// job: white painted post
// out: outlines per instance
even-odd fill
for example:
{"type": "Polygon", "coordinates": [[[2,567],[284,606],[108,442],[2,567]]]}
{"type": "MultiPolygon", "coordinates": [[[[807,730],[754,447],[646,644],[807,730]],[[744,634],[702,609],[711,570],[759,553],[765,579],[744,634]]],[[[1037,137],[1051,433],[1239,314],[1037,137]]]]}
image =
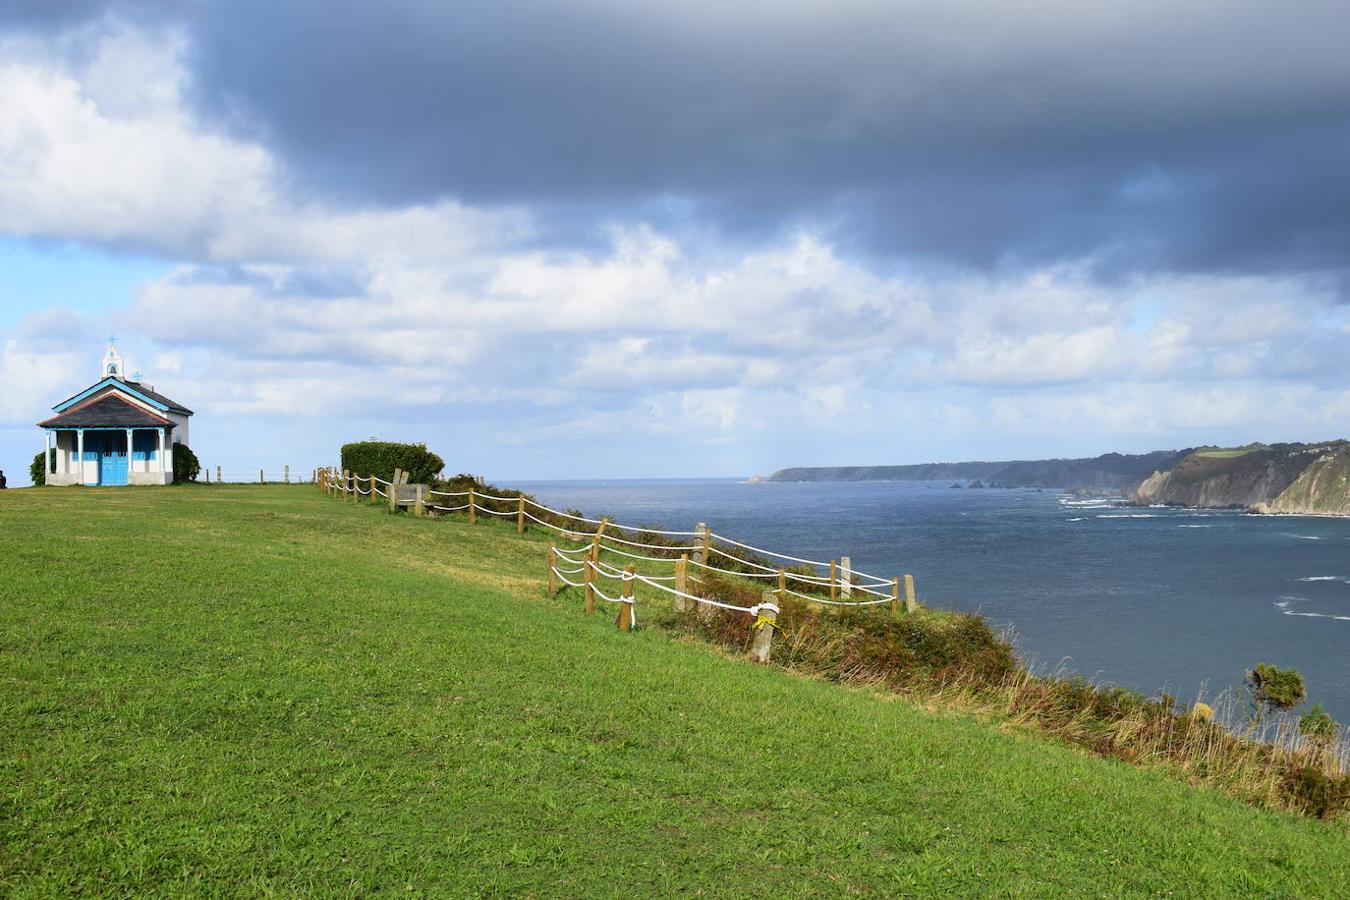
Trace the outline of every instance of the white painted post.
{"type": "Polygon", "coordinates": [[[852,594],[852,580],[851,557],[844,556],[840,558],[841,574],[841,593],[843,598],[851,598],[852,594]]]}
{"type": "Polygon", "coordinates": [[[752,626],[750,657],[758,663],[767,664],[770,658],[773,633],[776,628],[776,619],[780,609],[775,600],[775,591],[765,591],[757,608],[757,617],[752,626]]]}
{"type": "Polygon", "coordinates": [[[54,462],[52,458],[52,432],[44,428],[44,449],[43,453],[44,467],[44,474],[50,475],[55,473],[54,462]]]}
{"type": "Polygon", "coordinates": [[[78,429],[77,434],[78,479],[77,484],[85,484],[84,455],[84,429],[78,429]]]}
{"type": "Polygon", "coordinates": [[[129,474],[134,471],[133,456],[133,429],[127,428],[126,434],[127,470],[129,474]]]}
{"type": "Polygon", "coordinates": [[[161,475],[166,474],[165,447],[165,429],[161,426],[157,431],[159,471],[161,475]]]}

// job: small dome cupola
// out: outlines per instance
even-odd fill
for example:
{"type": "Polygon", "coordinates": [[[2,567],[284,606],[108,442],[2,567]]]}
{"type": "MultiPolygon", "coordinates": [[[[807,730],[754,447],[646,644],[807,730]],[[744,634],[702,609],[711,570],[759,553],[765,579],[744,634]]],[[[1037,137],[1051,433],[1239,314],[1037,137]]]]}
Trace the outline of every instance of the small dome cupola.
{"type": "Polygon", "coordinates": [[[106,378],[112,377],[125,380],[124,362],[115,345],[116,340],[115,336],[110,336],[108,349],[104,357],[102,377],[106,378]]]}

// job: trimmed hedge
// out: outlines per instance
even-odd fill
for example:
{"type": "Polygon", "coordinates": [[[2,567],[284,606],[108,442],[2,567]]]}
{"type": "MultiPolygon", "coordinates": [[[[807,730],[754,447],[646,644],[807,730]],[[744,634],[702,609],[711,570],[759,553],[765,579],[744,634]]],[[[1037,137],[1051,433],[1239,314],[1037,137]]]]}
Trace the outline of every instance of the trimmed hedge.
{"type": "Polygon", "coordinates": [[[194,452],[188,447],[181,443],[173,443],[172,460],[173,479],[176,484],[196,480],[200,472],[200,463],[194,452]]]}
{"type": "Polygon", "coordinates": [[[425,444],[417,444],[375,441],[365,441],[346,444],[341,447],[341,468],[362,477],[373,475],[385,480],[392,480],[395,469],[401,469],[408,473],[409,483],[431,483],[444,467],[445,463],[441,457],[428,450],[425,444]]]}

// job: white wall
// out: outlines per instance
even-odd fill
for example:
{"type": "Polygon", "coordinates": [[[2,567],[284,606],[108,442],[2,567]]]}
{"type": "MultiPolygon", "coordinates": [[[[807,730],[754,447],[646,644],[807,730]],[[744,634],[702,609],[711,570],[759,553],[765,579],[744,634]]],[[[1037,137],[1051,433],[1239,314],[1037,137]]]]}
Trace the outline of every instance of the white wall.
{"type": "Polygon", "coordinates": [[[171,412],[167,414],[167,418],[174,423],[175,427],[172,433],[172,441],[176,443],[180,443],[190,447],[189,438],[189,417],[171,412]]]}

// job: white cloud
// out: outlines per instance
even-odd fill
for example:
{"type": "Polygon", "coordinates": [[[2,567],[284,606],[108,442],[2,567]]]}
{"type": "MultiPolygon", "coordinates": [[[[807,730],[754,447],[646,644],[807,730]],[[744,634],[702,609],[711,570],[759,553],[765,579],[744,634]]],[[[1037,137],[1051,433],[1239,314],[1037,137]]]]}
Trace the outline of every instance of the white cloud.
{"type": "Polygon", "coordinates": [[[4,390],[0,392],[0,422],[15,424],[30,424],[50,415],[50,407],[65,398],[71,372],[87,367],[87,362],[71,351],[34,351],[18,340],[12,339],[0,344],[0,384],[4,384],[4,390]]]}
{"type": "Polygon", "coordinates": [[[475,210],[449,200],[392,210],[344,210],[286,201],[284,169],[262,145],[210,132],[191,114],[183,96],[188,81],[182,58],[189,48],[182,34],[174,30],[145,32],[106,19],[43,44],[0,38],[0,97],[0,232],[142,248],[179,257],[225,261],[343,262],[359,257],[392,261],[441,259],[530,234],[529,218],[520,211],[475,210]]]}

